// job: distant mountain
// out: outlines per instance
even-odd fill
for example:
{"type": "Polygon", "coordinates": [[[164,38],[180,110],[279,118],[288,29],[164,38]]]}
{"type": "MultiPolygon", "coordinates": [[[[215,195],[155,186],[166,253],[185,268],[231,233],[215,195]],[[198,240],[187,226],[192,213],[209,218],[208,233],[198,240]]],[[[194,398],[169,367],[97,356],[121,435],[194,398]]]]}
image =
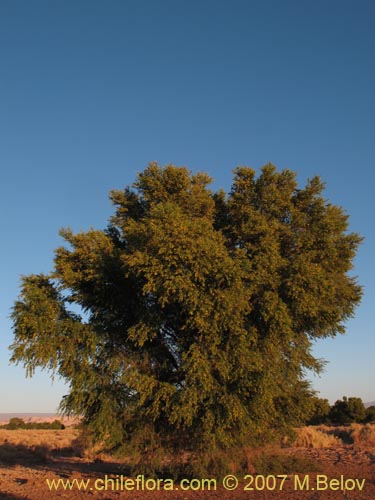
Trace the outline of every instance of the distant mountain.
{"type": "Polygon", "coordinates": [[[19,412],[17,413],[0,413],[0,421],[8,421],[9,419],[17,417],[18,418],[28,419],[33,418],[50,418],[56,415],[56,413],[25,413],[19,412]]]}
{"type": "Polygon", "coordinates": [[[52,422],[56,419],[60,420],[65,426],[69,426],[78,423],[79,419],[72,417],[63,417],[54,413],[23,413],[20,412],[16,413],[0,413],[0,425],[7,424],[11,418],[20,418],[24,420],[24,422],[36,422],[41,423],[48,422],[52,422]]]}
{"type": "Polygon", "coordinates": [[[364,403],[364,406],[367,408],[371,406],[375,406],[375,401],[370,402],[364,403]]]}

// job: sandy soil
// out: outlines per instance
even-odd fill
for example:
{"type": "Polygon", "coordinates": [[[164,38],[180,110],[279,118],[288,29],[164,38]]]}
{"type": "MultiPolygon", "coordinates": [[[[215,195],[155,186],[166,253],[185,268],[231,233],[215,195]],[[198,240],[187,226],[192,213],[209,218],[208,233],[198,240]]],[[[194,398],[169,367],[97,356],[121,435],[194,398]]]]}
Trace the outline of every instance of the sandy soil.
{"type": "MultiPolygon", "coordinates": [[[[142,500],[199,500],[204,499],[223,500],[375,500],[375,445],[367,446],[355,444],[316,449],[298,448],[287,448],[283,452],[295,456],[312,458],[320,464],[321,471],[289,475],[281,486],[282,478],[268,478],[268,487],[261,491],[264,482],[261,478],[252,482],[251,477],[240,479],[238,486],[234,491],[226,491],[218,480],[216,490],[205,487],[205,491],[183,491],[178,483],[173,484],[173,491],[148,491],[136,490],[136,482],[133,491],[121,491],[121,475],[123,484],[127,477],[122,465],[110,459],[102,460],[66,456],[66,446],[77,438],[77,430],[61,431],[35,431],[32,437],[29,431],[0,431],[0,500],[35,500],[48,498],[57,499],[82,499],[97,498],[103,500],[117,499],[142,500]],[[91,480],[85,485],[81,483],[81,490],[73,483],[72,490],[64,489],[61,483],[57,491],[49,489],[47,480],[64,481],[65,486],[75,479],[82,481],[91,480]],[[96,484],[101,489],[107,476],[108,491],[94,489],[96,484]],[[306,477],[309,477],[309,490],[300,488],[303,482],[307,485],[306,477]],[[116,491],[110,491],[113,484],[116,491]],[[40,445],[35,444],[39,438],[40,445]],[[115,480],[112,484],[109,479],[115,480]]],[[[165,485],[171,487],[171,482],[165,485]]],[[[152,481],[149,486],[154,487],[152,481]]]]}

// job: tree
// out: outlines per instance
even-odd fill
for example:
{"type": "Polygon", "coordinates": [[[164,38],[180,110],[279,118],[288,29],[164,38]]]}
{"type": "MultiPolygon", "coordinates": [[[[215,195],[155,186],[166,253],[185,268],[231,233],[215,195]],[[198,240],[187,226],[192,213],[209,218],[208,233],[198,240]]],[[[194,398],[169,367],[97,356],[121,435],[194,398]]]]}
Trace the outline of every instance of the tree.
{"type": "Polygon", "coordinates": [[[375,422],[375,406],[373,405],[370,406],[366,408],[366,413],[365,422],[375,422]]]}
{"type": "Polygon", "coordinates": [[[7,425],[6,424],[7,429],[12,430],[18,429],[25,428],[25,423],[23,419],[16,417],[14,417],[10,419],[7,425]]]}
{"type": "Polygon", "coordinates": [[[310,425],[318,425],[328,423],[330,419],[330,414],[331,408],[329,403],[327,399],[325,399],[314,396],[312,399],[312,412],[309,418],[308,423],[310,425]]]}
{"type": "Polygon", "coordinates": [[[310,406],[311,390],[305,379],[305,370],[320,370],[323,363],[312,356],[311,348],[313,340],[343,333],[345,320],[352,316],[362,293],[355,279],[348,275],[361,238],[356,233],[348,233],[348,217],[342,209],[327,202],[322,196],[324,186],[318,177],[311,179],[304,189],[298,189],[294,172],[287,170],[278,173],[272,165],[265,166],[258,177],[251,168],[236,168],[231,193],[213,192],[208,188],[211,180],[204,172],[192,175],[187,169],[153,163],[141,173],[131,187],[110,192],[116,210],[105,230],[91,230],[74,234],[69,228],[60,231],[67,245],[56,250],[54,271],[49,275],[31,275],[23,278],[21,294],[13,309],[14,335],[12,362],[23,362],[29,376],[38,365],[63,377],[70,385],[70,393],[62,400],[62,409],[82,416],[96,437],[112,447],[134,447],[145,461],[148,453],[161,449],[221,450],[283,432],[304,419],[310,406]]]}
{"type": "Polygon", "coordinates": [[[337,400],[333,406],[331,407],[330,418],[333,423],[340,424],[345,424],[355,422],[359,423],[364,421],[366,417],[366,409],[363,403],[361,398],[355,397],[349,397],[343,396],[343,400],[337,400]]]}

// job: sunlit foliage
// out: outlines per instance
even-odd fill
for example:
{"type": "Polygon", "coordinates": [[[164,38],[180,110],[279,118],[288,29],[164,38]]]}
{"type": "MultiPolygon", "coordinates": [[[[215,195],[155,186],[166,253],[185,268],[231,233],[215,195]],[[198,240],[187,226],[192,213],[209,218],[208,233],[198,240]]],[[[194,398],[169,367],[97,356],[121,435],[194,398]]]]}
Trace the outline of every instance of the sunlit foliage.
{"type": "Polygon", "coordinates": [[[348,217],[342,209],[327,202],[322,196],[323,184],[316,176],[302,190],[297,187],[295,174],[287,169],[279,173],[272,165],[265,166],[258,177],[251,168],[236,168],[231,193],[210,191],[211,179],[205,173],[192,174],[186,169],[170,165],[163,168],[152,162],[139,176],[132,186],[110,193],[116,210],[106,229],[75,233],[68,229],[60,231],[67,245],[56,249],[54,271],[49,275],[31,275],[23,278],[21,294],[13,309],[14,335],[12,362],[23,362],[29,375],[39,366],[63,377],[70,385],[69,393],[62,402],[62,409],[82,416],[97,438],[104,439],[109,447],[132,447],[144,458],[150,450],[203,449],[223,449],[268,438],[302,421],[311,409],[311,390],[305,379],[305,370],[319,371],[323,364],[311,354],[312,341],[344,332],[344,321],[352,316],[361,294],[360,287],[349,273],[360,239],[357,234],[348,232],[348,217]]]}

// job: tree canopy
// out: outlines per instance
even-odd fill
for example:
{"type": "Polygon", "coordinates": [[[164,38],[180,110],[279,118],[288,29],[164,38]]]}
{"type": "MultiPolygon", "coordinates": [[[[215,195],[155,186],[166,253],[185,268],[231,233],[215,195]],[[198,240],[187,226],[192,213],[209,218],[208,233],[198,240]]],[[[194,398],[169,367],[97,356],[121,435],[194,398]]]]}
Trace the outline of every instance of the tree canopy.
{"type": "Polygon", "coordinates": [[[175,448],[228,448],[287,428],[305,418],[311,394],[305,370],[320,370],[323,364],[311,354],[313,340],[344,332],[344,323],[352,315],[361,295],[361,288],[349,273],[361,238],[348,230],[348,217],[341,207],[330,204],[322,195],[324,185],[318,177],[311,178],[303,189],[298,189],[295,173],[266,165],[259,174],[247,167],[236,168],[231,192],[209,190],[211,179],[206,173],[191,174],[188,169],[151,163],[139,176],[133,185],[110,193],[115,210],[106,229],[74,233],[69,229],[60,230],[66,244],[56,250],[53,270],[50,275],[31,275],[23,278],[21,293],[12,312],[15,339],[12,347],[12,362],[23,362],[29,376],[38,367],[47,368],[67,381],[71,389],[62,402],[62,409],[82,416],[98,438],[106,439],[108,446],[132,445],[141,451],[153,447],[175,448]]]}
{"type": "Polygon", "coordinates": [[[363,403],[361,398],[355,397],[349,397],[343,396],[343,400],[337,400],[331,409],[330,414],[330,419],[333,423],[338,424],[346,424],[354,422],[362,422],[366,420],[367,414],[366,409],[363,403]]]}

